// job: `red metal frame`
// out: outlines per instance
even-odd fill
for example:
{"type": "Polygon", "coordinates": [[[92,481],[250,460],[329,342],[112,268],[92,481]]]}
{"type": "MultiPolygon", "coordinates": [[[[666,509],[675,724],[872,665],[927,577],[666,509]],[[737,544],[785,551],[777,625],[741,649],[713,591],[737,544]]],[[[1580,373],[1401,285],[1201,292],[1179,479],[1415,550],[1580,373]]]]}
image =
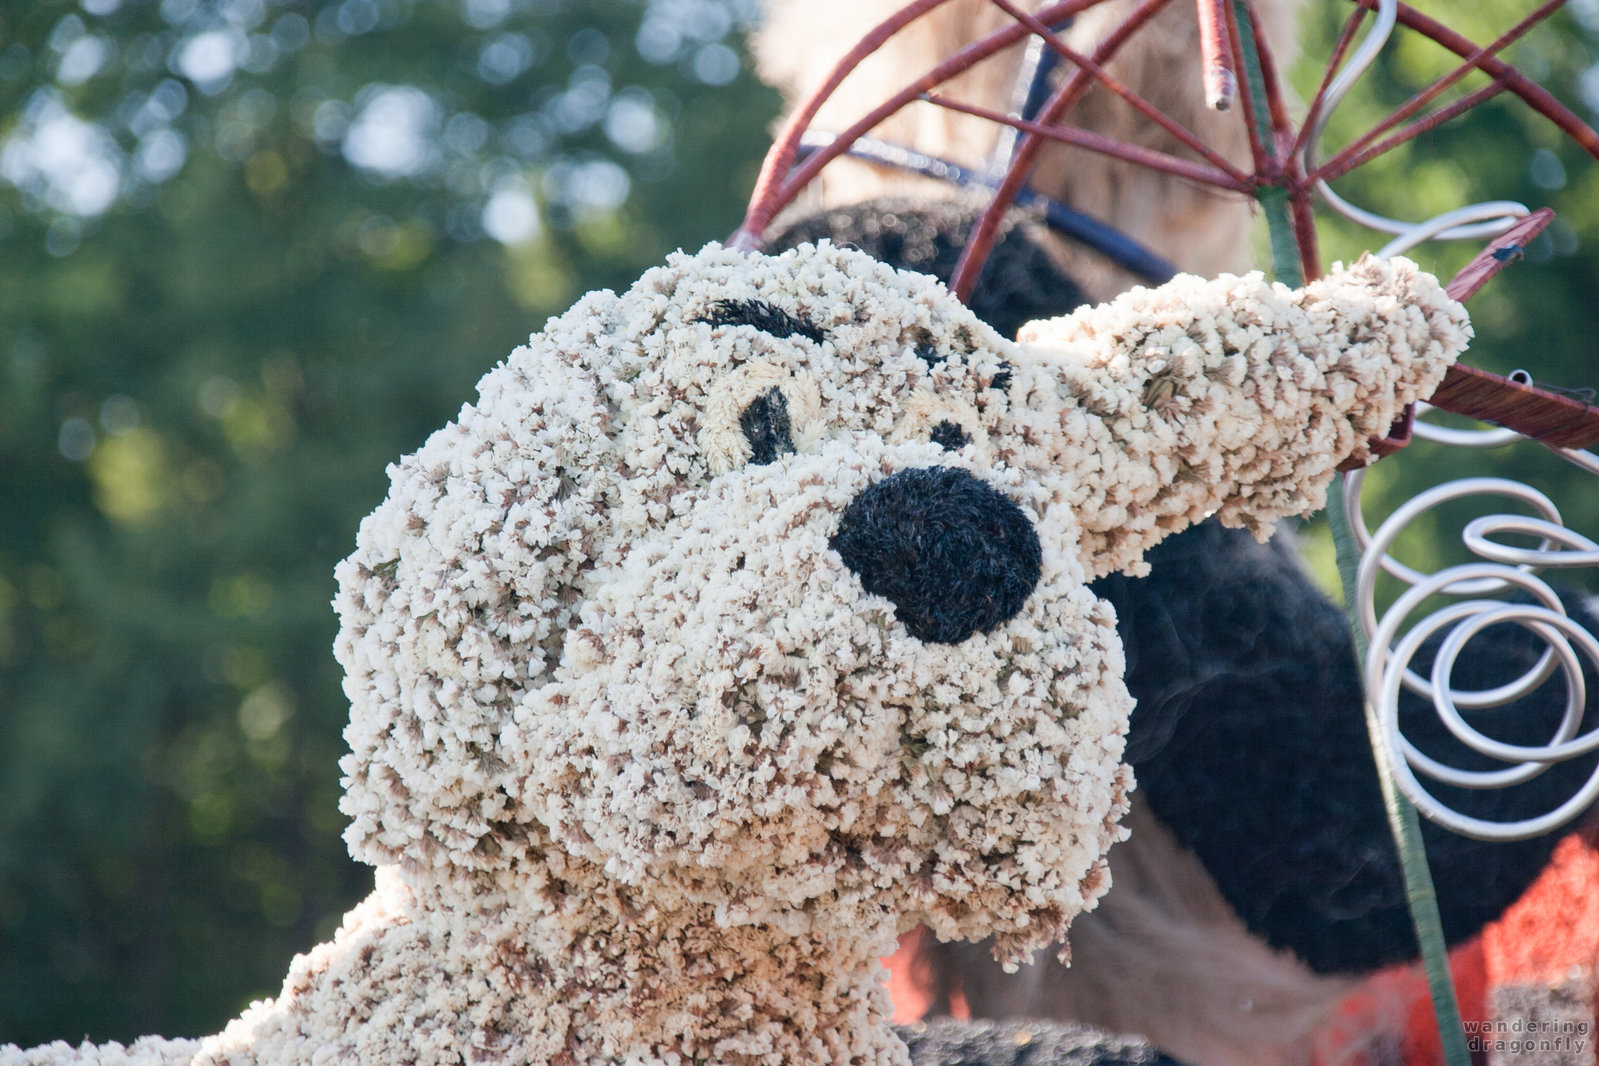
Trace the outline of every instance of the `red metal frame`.
{"type": "MultiPolygon", "coordinates": [[[[1285,193],[1305,278],[1321,273],[1313,211],[1316,182],[1335,179],[1496,95],[1510,91],[1599,161],[1599,133],[1497,55],[1562,6],[1565,0],[1549,0],[1489,44],[1483,47],[1401,3],[1397,22],[1461,57],[1461,62],[1329,158],[1304,170],[1305,132],[1324,108],[1327,93],[1368,11],[1377,9],[1377,0],[1357,0],[1333,51],[1303,127],[1291,123],[1274,62],[1247,0],[1266,107],[1270,144],[1261,135],[1252,94],[1239,84],[1238,71],[1248,69],[1235,0],[1195,0],[1202,56],[1203,84],[1195,87],[1211,106],[1224,110],[1236,103],[1250,144],[1250,170],[1240,169],[1103,69],[1119,49],[1173,0],[1144,0],[1087,56],[1068,47],[1047,29],[1105,0],[1062,0],[1030,14],[1011,0],[986,0],[1010,18],[1006,26],[944,58],[795,167],[800,141],[822,105],[856,66],[897,32],[949,0],[914,0],[863,37],[836,66],[821,87],[795,110],[768,153],[743,222],[728,243],[746,250],[757,249],[771,220],[829,163],[884,119],[916,100],[1011,126],[1019,132],[1013,159],[983,216],[973,228],[950,288],[966,299],[993,244],[1002,219],[1020,193],[1044,144],[1055,142],[1099,152],[1229,192],[1253,195],[1272,187],[1285,193]],[[1031,35],[1040,38],[1072,68],[1032,121],[1023,121],[937,92],[952,78],[1031,35]],[[1072,107],[1095,82],[1125,100],[1149,121],[1159,125],[1199,158],[1185,160],[1064,123],[1072,107]],[[1485,73],[1492,82],[1456,101],[1414,117],[1473,70],[1485,73]]],[[[1587,447],[1599,442],[1599,409],[1468,367],[1459,367],[1432,399],[1436,406],[1502,424],[1555,446],[1587,447]]],[[[1498,239],[1454,280],[1450,289],[1464,300],[1502,267],[1508,247],[1520,247],[1553,217],[1546,211],[1530,216],[1498,239]]]]}

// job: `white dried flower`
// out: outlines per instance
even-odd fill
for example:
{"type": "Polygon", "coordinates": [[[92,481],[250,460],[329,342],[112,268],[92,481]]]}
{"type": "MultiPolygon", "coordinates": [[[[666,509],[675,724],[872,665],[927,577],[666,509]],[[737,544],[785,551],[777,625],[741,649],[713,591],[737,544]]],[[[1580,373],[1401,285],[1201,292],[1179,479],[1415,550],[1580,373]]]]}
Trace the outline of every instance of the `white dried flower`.
{"type": "MultiPolygon", "coordinates": [[[[155,1064],[749,1062],[903,1064],[877,959],[915,922],[946,938],[992,935],[1008,962],[1056,942],[1109,885],[1105,862],[1132,782],[1121,756],[1129,706],[1111,610],[1086,589],[1091,576],[1136,567],[1146,546],[1210,512],[1251,527],[1319,504],[1334,467],[1435,384],[1469,334],[1462,311],[1410,263],[1365,261],[1296,293],[1248,278],[1182,279],[1000,339],[934,282],[829,245],[749,258],[714,246],[647,273],[626,295],[590,294],[482,379],[479,400],[392,469],[390,497],[361,525],[355,553],[340,566],[338,657],[352,707],[344,769],[351,853],[380,867],[377,888],[330,941],[295,960],[282,992],[205,1041],[0,1050],[0,1066],[87,1062],[155,1064]],[[838,546],[843,516],[910,472],[929,471],[1012,523],[1003,535],[1037,548],[998,557],[1024,578],[1016,601],[974,617],[966,634],[921,628],[900,592],[875,593],[838,546]]],[[[966,579],[964,545],[952,560],[908,557],[957,585],[966,579]]],[[[902,494],[880,510],[920,505],[902,494]]]]}

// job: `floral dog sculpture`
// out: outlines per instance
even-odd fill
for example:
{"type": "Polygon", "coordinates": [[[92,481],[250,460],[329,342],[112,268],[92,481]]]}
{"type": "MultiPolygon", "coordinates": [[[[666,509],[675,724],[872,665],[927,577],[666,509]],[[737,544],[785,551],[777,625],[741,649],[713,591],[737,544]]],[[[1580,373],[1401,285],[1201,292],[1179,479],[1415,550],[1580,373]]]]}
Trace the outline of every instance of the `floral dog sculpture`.
{"type": "Polygon", "coordinates": [[[1139,567],[1145,547],[1212,512],[1251,528],[1320,506],[1333,469],[1434,387],[1470,335],[1464,311],[1409,261],[1366,259],[1295,292],[1252,277],[1186,278],[1026,328],[1014,344],[983,325],[933,280],[824,243],[769,258],[711,246],[647,273],[627,294],[591,293],[482,379],[479,401],[391,470],[391,495],[361,526],[357,550],[340,568],[338,656],[353,709],[344,768],[352,854],[379,867],[377,888],[329,942],[296,959],[282,991],[208,1039],[0,1050],[0,1066],[80,1061],[159,1063],[904,1063],[877,960],[916,922],[949,939],[994,935],[1001,956],[1016,961],[1057,940],[1106,888],[1105,862],[1132,781],[1120,758],[1129,703],[1111,611],[1085,588],[1089,578],[1139,567]]]}

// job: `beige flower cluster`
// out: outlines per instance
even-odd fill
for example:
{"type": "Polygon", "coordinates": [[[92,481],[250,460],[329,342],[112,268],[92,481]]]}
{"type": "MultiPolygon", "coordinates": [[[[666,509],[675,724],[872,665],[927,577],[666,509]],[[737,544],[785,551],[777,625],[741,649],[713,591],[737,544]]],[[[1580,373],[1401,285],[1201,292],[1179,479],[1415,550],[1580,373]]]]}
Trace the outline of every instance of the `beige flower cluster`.
{"type": "Polygon", "coordinates": [[[1252,274],[1208,281],[1184,275],[1156,289],[1133,289],[1115,300],[1023,329],[1019,342],[1050,362],[1078,402],[1063,421],[1058,461],[1088,471],[1071,503],[1083,516],[1083,558],[1092,575],[1137,567],[1144,550],[1163,536],[1216,512],[1227,526],[1245,526],[1264,538],[1274,517],[1320,510],[1334,469],[1346,457],[1368,460],[1367,439],[1385,434],[1407,404],[1430,396],[1451,360],[1472,338],[1465,312],[1432,277],[1406,259],[1366,258],[1295,291],[1252,274]]]}
{"type": "Polygon", "coordinates": [[[1104,861],[1132,784],[1121,757],[1129,703],[1111,611],[1087,591],[1088,576],[1137,565],[1144,546],[1211,511],[1250,525],[1319,504],[1332,468],[1436,382],[1468,336],[1462,311],[1411,264],[1364,262],[1296,294],[1253,278],[1185,279],[1028,330],[1019,346],[996,336],[932,281],[826,244],[768,258],[711,247],[646,274],[627,294],[592,293],[482,379],[479,400],[390,471],[392,487],[340,569],[338,656],[352,708],[344,770],[351,853],[380,867],[377,889],[333,939],[296,960],[282,992],[206,1040],[0,1051],[0,1065],[238,1063],[904,1063],[877,960],[915,922],[947,938],[993,935],[1007,961],[1049,945],[1108,887],[1104,861]],[[844,511],[895,473],[946,467],[1018,511],[1039,542],[1038,576],[1020,607],[953,644],[918,640],[832,546],[844,511]]]}
{"type": "Polygon", "coordinates": [[[1138,571],[1143,550],[1169,533],[1217,513],[1225,524],[1268,535],[1272,518],[1320,510],[1335,467],[1348,456],[1368,461],[1368,438],[1384,436],[1407,404],[1429,395],[1472,334],[1465,312],[1432,277],[1404,259],[1365,258],[1295,291],[1255,274],[1209,280],[1183,275],[1156,289],[1136,288],[1112,301],[1024,328],[1019,342],[1053,365],[1049,390],[1063,382],[1078,402],[1064,412],[1056,461],[1085,472],[1071,501],[1083,518],[1082,556],[1092,576],[1123,569],[1138,571]]]}

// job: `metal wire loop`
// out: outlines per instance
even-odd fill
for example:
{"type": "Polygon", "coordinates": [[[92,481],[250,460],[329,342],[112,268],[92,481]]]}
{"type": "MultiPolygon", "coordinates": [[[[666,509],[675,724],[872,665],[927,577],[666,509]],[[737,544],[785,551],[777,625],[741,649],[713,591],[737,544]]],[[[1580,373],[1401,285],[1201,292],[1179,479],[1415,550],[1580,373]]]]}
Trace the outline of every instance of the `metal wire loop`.
{"type": "MultiPolygon", "coordinates": [[[[1492,201],[1469,205],[1414,224],[1363,209],[1338,195],[1324,179],[1315,181],[1316,191],[1332,209],[1366,228],[1397,236],[1377,253],[1381,257],[1395,256],[1426,240],[1480,239],[1497,235],[1531,212],[1527,206],[1515,201],[1492,201]]],[[[1377,0],[1375,21],[1357,49],[1325,91],[1322,105],[1303,141],[1302,158],[1306,172],[1313,171],[1322,136],[1334,110],[1358,80],[1365,74],[1393,33],[1397,20],[1398,0],[1377,0]]]]}
{"type": "MultiPolygon", "coordinates": [[[[1599,668],[1599,641],[1576,621],[1547,604],[1548,587],[1529,574],[1507,569],[1504,578],[1544,601],[1544,606],[1496,603],[1478,611],[1479,604],[1459,604],[1414,626],[1390,653],[1371,657],[1367,680],[1381,728],[1384,752],[1399,787],[1425,817],[1464,835],[1489,840],[1517,840],[1550,832],[1583,812],[1599,794],[1599,766],[1572,797],[1543,815],[1511,822],[1495,822],[1462,814],[1438,800],[1419,781],[1416,771],[1445,784],[1472,789],[1504,788],[1529,781],[1559,762],[1599,750],[1599,728],[1577,737],[1587,702],[1581,660],[1570,642],[1575,641],[1589,661],[1599,668]],[[1521,624],[1545,640],[1558,661],[1567,685],[1566,710],[1550,742],[1544,745],[1510,745],[1487,736],[1465,722],[1446,682],[1467,642],[1485,628],[1506,623],[1521,624]],[[1400,733],[1398,717],[1399,689],[1410,662],[1426,640],[1447,625],[1456,626],[1440,647],[1432,671],[1433,704],[1450,733],[1473,751],[1517,765],[1499,771],[1464,771],[1424,755],[1400,733]]],[[[1426,598],[1459,581],[1475,579],[1503,566],[1487,563],[1448,568],[1409,590],[1386,616],[1375,637],[1385,651],[1401,622],[1426,598]]]]}
{"type": "Polygon", "coordinates": [[[1585,683],[1581,663],[1569,641],[1574,639],[1599,666],[1599,641],[1563,612],[1520,604],[1508,604],[1476,613],[1455,627],[1441,645],[1432,668],[1434,703],[1445,725],[1458,740],[1479,753],[1501,760],[1532,759],[1559,762],[1599,749],[1599,730],[1577,740],[1573,740],[1581,724],[1586,705],[1585,683]],[[1453,702],[1445,698],[1448,692],[1447,680],[1468,640],[1485,629],[1501,623],[1517,623],[1544,638],[1559,656],[1567,684],[1566,710],[1560,727],[1552,741],[1543,745],[1516,745],[1492,739],[1466,722],[1453,702]]]}
{"type": "Polygon", "coordinates": [[[1529,486],[1502,478],[1462,478],[1433,487],[1396,509],[1372,534],[1366,529],[1359,499],[1362,477],[1350,476],[1344,485],[1351,529],[1363,548],[1356,589],[1357,605],[1370,641],[1366,681],[1394,780],[1422,815],[1459,833],[1487,840],[1520,839],[1550,831],[1579,814],[1599,795],[1599,766],[1577,793],[1545,815],[1498,823],[1460,813],[1426,791],[1417,774],[1449,786],[1477,790],[1506,788],[1530,782],[1556,763],[1599,751],[1599,726],[1579,736],[1588,700],[1583,661],[1599,671],[1599,640],[1578,620],[1569,617],[1559,595],[1536,575],[1540,569],[1599,565],[1599,543],[1565,527],[1552,500],[1529,486]],[[1388,552],[1404,529],[1443,503],[1468,498],[1514,499],[1538,512],[1537,516],[1488,514],[1469,521],[1462,530],[1462,542],[1483,561],[1450,567],[1429,575],[1397,562],[1388,552]],[[1461,689],[1452,684],[1456,667],[1472,639],[1498,625],[1520,625],[1546,645],[1536,663],[1519,677],[1487,689],[1461,689]],[[1531,694],[1559,672],[1565,684],[1565,705],[1559,725],[1544,744],[1511,744],[1489,736],[1465,720],[1462,712],[1504,706],[1531,694]],[[1430,701],[1446,730],[1470,751],[1510,765],[1498,769],[1468,770],[1447,764],[1419,750],[1399,729],[1399,700],[1402,687],[1430,701]],[[1385,572],[1410,585],[1378,620],[1375,607],[1377,576],[1385,572]],[[1444,633],[1426,678],[1411,667],[1424,644],[1444,633]],[[1465,597],[1411,621],[1432,597],[1465,597]],[[1525,594],[1532,603],[1511,603],[1484,597],[1511,590],[1525,594]],[[1537,537],[1537,547],[1518,547],[1493,539],[1506,536],[1537,537]]]}
{"type": "Polygon", "coordinates": [[[1461,537],[1469,549],[1482,558],[1514,566],[1570,568],[1599,566],[1599,543],[1559,524],[1529,517],[1501,515],[1487,515],[1474,520],[1465,527],[1461,537]],[[1556,550],[1523,548],[1501,544],[1489,538],[1495,534],[1539,536],[1543,545],[1561,545],[1556,550]]]}
{"type": "Polygon", "coordinates": [[[1413,423],[1413,432],[1416,438],[1433,442],[1457,446],[1488,449],[1502,447],[1524,439],[1520,433],[1510,428],[1474,429],[1460,429],[1436,425],[1425,421],[1425,415],[1437,409],[1429,404],[1419,402],[1416,406],[1416,417],[1413,423]]]}
{"type": "MultiPolygon", "coordinates": [[[[1419,494],[1400,507],[1383,522],[1374,535],[1366,527],[1360,501],[1360,488],[1364,482],[1363,471],[1355,471],[1345,481],[1346,501],[1352,530],[1362,550],[1362,561],[1358,578],[1358,593],[1361,601],[1362,622],[1369,634],[1375,630],[1375,586],[1378,569],[1412,586],[1427,576],[1395,559],[1388,552],[1404,528],[1423,513],[1449,501],[1474,496],[1494,495],[1518,500],[1532,507],[1553,524],[1562,525],[1561,514],[1547,496],[1527,485],[1504,478],[1482,477],[1459,479],[1441,484],[1419,494]]],[[[1509,586],[1497,577],[1486,577],[1449,588],[1444,594],[1453,596],[1490,594],[1504,591],[1509,586]]],[[[1548,550],[1554,543],[1546,538],[1540,544],[1540,550],[1548,550]]]]}

